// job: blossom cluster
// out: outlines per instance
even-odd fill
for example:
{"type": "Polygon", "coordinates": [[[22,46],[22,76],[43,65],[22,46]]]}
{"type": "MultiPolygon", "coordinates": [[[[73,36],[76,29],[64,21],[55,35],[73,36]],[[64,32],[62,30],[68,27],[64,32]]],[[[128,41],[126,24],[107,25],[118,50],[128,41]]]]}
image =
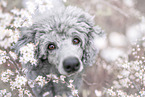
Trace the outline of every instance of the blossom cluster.
{"type": "MultiPolygon", "coordinates": [[[[32,82],[39,85],[41,86],[41,87],[48,83],[49,84],[48,82],[51,81],[54,83],[59,83],[66,84],[69,89],[70,87],[73,96],[78,97],[79,97],[78,94],[78,90],[76,90],[73,84],[73,80],[69,80],[69,82],[66,82],[65,80],[66,76],[62,75],[59,77],[54,74],[51,74],[47,75],[47,78],[40,76],[39,76],[32,82]]],[[[48,91],[44,93],[43,96],[49,95],[49,91],[48,91]]],[[[59,95],[55,96],[57,97],[58,96],[59,97],[59,95]]]]}
{"type": "MultiPolygon", "coordinates": [[[[39,76],[34,80],[27,79],[26,77],[18,75],[19,74],[15,74],[17,73],[12,71],[8,69],[6,71],[1,74],[1,80],[6,83],[9,83],[10,85],[10,87],[12,91],[17,90],[18,90],[19,96],[19,97],[23,97],[24,95],[28,95],[26,96],[31,97],[32,95],[30,91],[25,88],[27,84],[27,81],[31,88],[34,88],[35,86],[36,85],[40,85],[42,87],[47,84],[49,84],[50,80],[51,81],[55,83],[60,83],[65,84],[69,87],[67,88],[70,88],[72,92],[72,95],[76,96],[77,97],[78,97],[78,90],[76,90],[73,84],[73,80],[71,80],[67,83],[65,80],[66,76],[62,75],[59,77],[57,77],[57,76],[53,74],[47,75],[47,78],[42,76],[39,76]]],[[[10,91],[8,94],[5,94],[7,93],[1,90],[3,92],[0,92],[2,96],[3,95],[10,95],[10,94],[12,95],[10,91]]],[[[44,97],[48,95],[49,95],[49,91],[45,92],[44,95],[43,93],[44,97]]]]}
{"type": "MultiPolygon", "coordinates": [[[[21,56],[19,58],[14,52],[10,51],[9,52],[9,48],[18,41],[20,34],[19,28],[22,27],[27,27],[32,25],[33,21],[32,17],[34,14],[36,10],[41,13],[45,11],[47,8],[47,10],[52,8],[53,7],[52,3],[48,0],[38,0],[32,1],[34,0],[29,0],[26,4],[27,7],[23,9],[19,9],[15,8],[11,10],[8,12],[4,12],[3,9],[0,8],[0,27],[1,31],[0,40],[0,47],[5,50],[1,50],[0,48],[0,64],[2,64],[6,62],[8,60],[8,64],[13,64],[16,68],[16,70],[12,70],[8,69],[7,70],[2,72],[1,75],[1,80],[5,83],[9,83],[11,91],[12,92],[7,92],[7,90],[6,89],[2,90],[0,90],[0,96],[6,97],[10,97],[13,96],[13,92],[16,91],[17,91],[19,97],[23,97],[25,96],[32,97],[33,94],[31,89],[35,87],[36,84],[41,86],[42,87],[47,84],[51,79],[53,83],[58,83],[60,82],[64,84],[67,84],[70,89],[72,90],[72,94],[75,96],[78,96],[78,92],[73,85],[73,80],[70,80],[68,84],[65,80],[66,77],[62,75],[59,77],[53,74],[47,75],[47,78],[42,76],[39,76],[34,80],[27,79],[24,72],[26,71],[23,69],[21,69],[21,64],[25,64],[29,62],[33,65],[36,65],[37,62],[35,58],[34,57],[35,46],[33,43],[29,43],[20,48],[20,52],[19,50],[21,56]],[[17,63],[16,59],[17,61],[18,59],[20,63],[17,63]],[[30,88],[27,87],[31,86],[30,87],[30,88]]],[[[5,0],[2,0],[0,3],[0,7],[7,7],[7,2],[6,4],[5,0]]],[[[49,91],[43,94],[43,96],[45,96],[49,95],[49,91]]]]}
{"type": "MultiPolygon", "coordinates": [[[[1,17],[0,22],[0,27],[1,31],[0,34],[1,32],[0,39],[0,47],[4,47],[2,48],[6,49],[12,45],[13,43],[17,42],[17,41],[19,37],[19,30],[17,29],[10,29],[12,24],[12,22],[14,19],[14,15],[10,13],[4,12],[3,11],[0,7],[0,19],[1,17]]],[[[6,5],[4,1],[5,0],[1,0],[3,1],[1,2],[5,4],[2,6],[6,5]]]]}
{"type": "Polygon", "coordinates": [[[0,64],[1,64],[5,63],[8,58],[8,56],[6,56],[6,51],[0,50],[0,64]]]}
{"type": "Polygon", "coordinates": [[[19,62],[27,64],[25,63],[29,62],[33,65],[36,65],[37,61],[34,57],[34,55],[35,45],[32,43],[28,43],[28,44],[20,48],[20,52],[21,56],[18,58],[20,58],[19,62]]]}
{"type": "Polygon", "coordinates": [[[10,71],[12,70],[7,69],[6,71],[1,74],[1,80],[4,82],[9,82],[11,80],[10,77],[12,75],[14,75],[14,72],[10,71]]]}
{"type": "Polygon", "coordinates": [[[21,10],[14,8],[16,9],[13,9],[10,11],[13,15],[13,19],[14,21],[13,22],[10,26],[16,29],[20,27],[27,27],[32,25],[32,17],[29,11],[26,10],[28,9],[21,9],[21,10]]]}
{"type": "Polygon", "coordinates": [[[22,87],[23,85],[24,87],[27,81],[27,79],[23,76],[21,76],[17,75],[15,79],[15,80],[10,82],[11,88],[12,90],[17,89],[21,89],[22,87]]]}
{"type": "Polygon", "coordinates": [[[12,45],[12,43],[16,43],[18,39],[19,35],[19,32],[16,28],[14,31],[10,29],[6,29],[6,28],[0,26],[1,31],[0,40],[0,46],[4,48],[5,49],[6,49],[12,45]]]}
{"type": "Polygon", "coordinates": [[[36,83],[42,87],[46,84],[49,83],[44,79],[46,78],[42,76],[38,76],[35,80],[34,83],[36,83]]]}
{"type": "Polygon", "coordinates": [[[28,11],[32,14],[34,14],[34,13],[36,10],[40,12],[40,13],[44,13],[43,12],[52,8],[53,8],[53,6],[52,2],[49,1],[51,0],[30,0],[26,3],[28,11]]]}
{"type": "Polygon", "coordinates": [[[32,97],[32,95],[30,91],[25,89],[18,89],[19,94],[18,95],[19,97],[23,97],[27,96],[28,97],[32,97]]]}
{"type": "Polygon", "coordinates": [[[118,59],[118,62],[116,62],[116,67],[117,65],[116,70],[117,68],[118,72],[116,80],[113,81],[113,85],[111,86],[112,87],[106,90],[108,94],[112,97],[112,96],[117,97],[115,96],[128,97],[144,97],[145,95],[145,67],[144,62],[145,64],[145,58],[143,53],[141,52],[144,52],[144,37],[143,39],[139,41],[133,45],[132,51],[131,55],[130,53],[131,59],[129,60],[121,59],[123,58],[118,59]],[[126,92],[127,91],[129,92],[126,92]]]}
{"type": "MultiPolygon", "coordinates": [[[[2,72],[1,76],[1,80],[6,83],[9,83],[10,85],[10,87],[12,91],[17,90],[18,90],[19,94],[19,97],[23,97],[24,94],[28,96],[29,97],[31,97],[32,96],[29,90],[24,89],[26,85],[27,79],[26,77],[18,75],[17,73],[12,71],[8,69],[4,72],[2,72]]],[[[4,96],[5,97],[11,97],[12,95],[12,93],[11,92],[7,93],[6,94],[6,89],[2,90],[0,90],[0,95],[4,96]]]]}
{"type": "Polygon", "coordinates": [[[12,96],[11,92],[7,92],[5,88],[4,90],[0,90],[0,97],[11,97],[12,96]]]}
{"type": "MultiPolygon", "coordinates": [[[[44,12],[47,9],[49,9],[53,7],[52,3],[48,0],[35,0],[35,2],[32,1],[34,0],[29,0],[27,3],[27,8],[23,9],[17,9],[15,8],[9,11],[11,12],[7,13],[9,12],[2,12],[4,11],[0,8],[0,26],[1,31],[0,40],[0,47],[4,47],[2,48],[6,49],[18,41],[20,35],[19,30],[20,27],[26,27],[31,26],[33,22],[32,18],[32,14],[34,14],[34,13],[37,9],[37,7],[40,12],[44,12]]],[[[0,6],[1,7],[2,6],[6,7],[7,3],[3,0],[0,3],[1,3],[0,6]]]]}

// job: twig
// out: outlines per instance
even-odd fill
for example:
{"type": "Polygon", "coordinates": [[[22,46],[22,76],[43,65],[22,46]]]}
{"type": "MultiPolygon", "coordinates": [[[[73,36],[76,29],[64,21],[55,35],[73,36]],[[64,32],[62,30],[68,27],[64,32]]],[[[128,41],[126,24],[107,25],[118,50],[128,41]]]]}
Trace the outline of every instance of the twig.
{"type": "MultiPolygon", "coordinates": [[[[91,83],[86,80],[83,78],[83,80],[86,84],[90,86],[95,85],[97,85],[97,83],[91,83]]],[[[87,75],[82,75],[85,76],[87,75]]]]}
{"type": "Polygon", "coordinates": [[[22,70],[18,68],[20,68],[16,62],[14,60],[10,54],[8,53],[7,55],[9,56],[10,60],[7,60],[14,65],[16,69],[17,71],[18,69],[18,73],[21,75],[24,75],[22,71],[20,71],[22,70]]]}
{"type": "MultiPolygon", "coordinates": [[[[9,62],[12,63],[13,63],[13,64],[18,71],[21,76],[25,76],[25,75],[21,70],[20,68],[19,70],[19,67],[17,63],[11,55],[10,55],[8,50],[6,50],[7,53],[10,59],[9,62]]],[[[31,93],[33,97],[36,97],[32,90],[32,89],[28,83],[28,82],[27,80],[26,84],[31,93]]]]}
{"type": "Polygon", "coordinates": [[[100,2],[110,7],[118,12],[124,16],[128,18],[129,18],[129,15],[123,11],[119,8],[103,0],[99,0],[100,2]]]}
{"type": "Polygon", "coordinates": [[[140,90],[134,82],[134,81],[131,80],[131,81],[136,89],[137,89],[138,92],[140,92],[140,90]]]}

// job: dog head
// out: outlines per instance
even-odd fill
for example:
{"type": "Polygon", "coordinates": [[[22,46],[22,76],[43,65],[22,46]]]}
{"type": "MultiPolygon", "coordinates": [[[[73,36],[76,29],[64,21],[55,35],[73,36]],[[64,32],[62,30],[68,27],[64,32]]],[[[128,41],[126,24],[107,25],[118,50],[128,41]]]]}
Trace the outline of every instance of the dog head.
{"type": "Polygon", "coordinates": [[[85,66],[89,64],[90,66],[95,61],[96,57],[96,55],[98,51],[94,44],[94,38],[100,37],[102,33],[102,32],[99,28],[95,27],[93,21],[93,17],[87,13],[78,8],[69,6],[69,7],[58,10],[52,9],[51,11],[40,14],[35,17],[34,18],[34,22],[32,26],[28,28],[23,28],[22,32],[22,36],[17,43],[17,49],[29,42],[38,43],[36,53],[37,59],[43,60],[47,60],[51,65],[55,65],[58,70],[60,74],[69,75],[77,73],[82,71],[85,66]]]}

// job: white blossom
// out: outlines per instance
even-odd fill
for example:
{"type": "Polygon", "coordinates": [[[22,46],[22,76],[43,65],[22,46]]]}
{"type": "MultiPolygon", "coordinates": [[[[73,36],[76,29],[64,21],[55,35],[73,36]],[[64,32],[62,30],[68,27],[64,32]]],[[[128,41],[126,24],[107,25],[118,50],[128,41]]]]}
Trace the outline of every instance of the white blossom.
{"type": "Polygon", "coordinates": [[[1,0],[1,3],[3,7],[7,7],[7,2],[5,0],[1,0]]]}
{"type": "Polygon", "coordinates": [[[130,7],[133,7],[135,4],[134,0],[123,0],[123,3],[130,7]]]}
{"type": "Polygon", "coordinates": [[[139,92],[141,96],[145,96],[145,91],[141,91],[139,92]]]}
{"type": "Polygon", "coordinates": [[[61,75],[60,78],[60,80],[65,81],[64,79],[67,77],[63,75],[61,75]]]}
{"type": "Polygon", "coordinates": [[[8,68],[6,71],[1,74],[1,79],[3,82],[7,82],[10,81],[10,76],[15,74],[10,70],[8,68]]]}
{"type": "Polygon", "coordinates": [[[43,95],[43,97],[47,96],[46,97],[50,94],[49,92],[45,92],[43,95]]]}
{"type": "Polygon", "coordinates": [[[48,82],[44,79],[46,78],[42,76],[38,76],[35,80],[39,86],[40,85],[42,87],[48,82]]]}
{"type": "Polygon", "coordinates": [[[109,41],[113,47],[114,46],[122,47],[127,45],[127,41],[125,36],[122,34],[115,32],[113,32],[109,34],[109,41]]]}
{"type": "Polygon", "coordinates": [[[28,90],[24,90],[24,95],[25,93],[28,97],[32,97],[32,95],[30,91],[28,90]]]}
{"type": "Polygon", "coordinates": [[[78,90],[73,89],[72,91],[72,95],[77,96],[78,94],[78,90]]]}
{"type": "Polygon", "coordinates": [[[95,90],[95,93],[97,97],[101,97],[102,96],[102,92],[97,90],[95,90]]]}
{"type": "Polygon", "coordinates": [[[2,95],[6,94],[6,89],[2,90],[0,90],[0,94],[2,95]]]}
{"type": "Polygon", "coordinates": [[[130,42],[134,42],[138,39],[142,37],[145,33],[145,29],[144,25],[145,27],[145,22],[140,22],[140,23],[132,26],[127,29],[127,34],[126,32],[127,38],[128,38],[130,42]]]}
{"type": "Polygon", "coordinates": [[[109,47],[101,51],[101,56],[107,61],[114,61],[120,57],[125,57],[126,56],[125,52],[121,49],[113,48],[109,47]]]}
{"type": "Polygon", "coordinates": [[[13,52],[11,51],[9,52],[12,57],[16,60],[17,59],[17,55],[13,52]]]}
{"type": "Polygon", "coordinates": [[[31,43],[28,43],[28,44],[20,48],[20,52],[22,56],[21,56],[19,61],[22,63],[23,63],[27,64],[25,63],[29,62],[33,65],[36,65],[37,61],[34,57],[34,55],[35,45],[31,43]]]}
{"type": "Polygon", "coordinates": [[[23,76],[19,76],[17,75],[15,79],[16,83],[20,84],[21,86],[26,84],[27,80],[28,79],[23,76]]]}
{"type": "Polygon", "coordinates": [[[18,89],[19,93],[18,96],[20,97],[24,97],[24,92],[23,94],[24,90],[25,89],[20,88],[22,89],[18,89]]]}
{"type": "Polygon", "coordinates": [[[0,97],[11,97],[12,96],[11,92],[7,92],[6,89],[2,89],[4,90],[0,90],[0,97]]]}
{"type": "Polygon", "coordinates": [[[107,47],[107,42],[106,38],[102,37],[104,38],[100,37],[102,38],[98,37],[96,37],[94,41],[94,43],[95,47],[99,49],[103,49],[107,47]]]}
{"type": "Polygon", "coordinates": [[[116,96],[116,92],[113,91],[113,87],[110,88],[112,89],[108,89],[107,92],[108,93],[112,96],[116,96]]]}
{"type": "Polygon", "coordinates": [[[51,2],[52,1],[46,0],[35,0],[34,2],[31,0],[26,3],[28,11],[32,14],[34,14],[36,10],[37,7],[39,9],[37,10],[41,13],[42,13],[47,10],[51,9],[53,6],[51,2]]]}
{"type": "Polygon", "coordinates": [[[66,87],[73,88],[74,87],[73,84],[70,84],[66,87]]]}

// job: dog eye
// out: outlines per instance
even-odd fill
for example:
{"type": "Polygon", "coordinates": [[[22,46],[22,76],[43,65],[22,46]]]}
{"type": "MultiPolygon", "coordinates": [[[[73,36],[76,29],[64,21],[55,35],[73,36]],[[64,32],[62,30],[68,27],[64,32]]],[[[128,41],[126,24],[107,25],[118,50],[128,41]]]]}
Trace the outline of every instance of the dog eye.
{"type": "Polygon", "coordinates": [[[55,44],[49,44],[48,47],[49,50],[54,50],[56,48],[55,44]]]}
{"type": "Polygon", "coordinates": [[[80,39],[76,38],[74,38],[72,42],[74,43],[72,44],[79,44],[80,43],[80,39]]]}

